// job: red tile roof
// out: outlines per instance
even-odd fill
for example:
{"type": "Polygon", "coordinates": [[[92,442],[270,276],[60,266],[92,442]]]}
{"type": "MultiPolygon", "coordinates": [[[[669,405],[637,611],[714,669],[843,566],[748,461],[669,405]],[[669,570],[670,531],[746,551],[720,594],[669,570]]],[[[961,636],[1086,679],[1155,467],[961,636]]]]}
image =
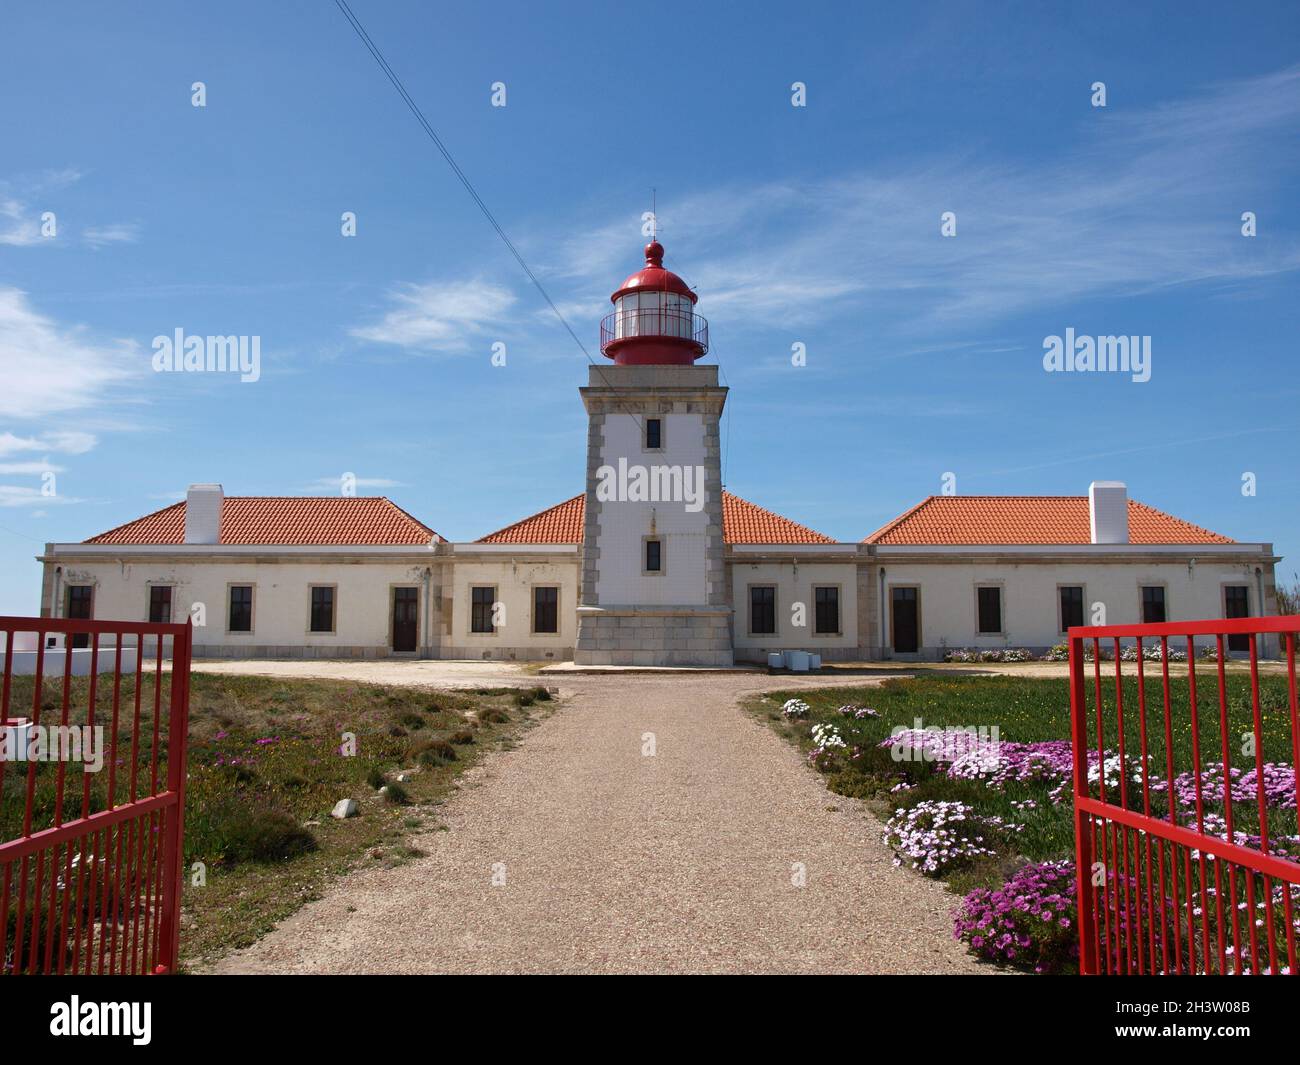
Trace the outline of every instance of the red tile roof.
{"type": "Polygon", "coordinates": [[[833,544],[834,539],[734,495],[723,491],[723,521],[724,541],[729,544],[833,544]]]}
{"type": "MultiPolygon", "coordinates": [[[[811,529],[724,491],[723,496],[723,525],[724,541],[729,544],[831,544],[837,541],[811,529]]],[[[478,543],[552,544],[573,544],[582,542],[585,513],[585,495],[578,495],[555,506],[499,530],[480,539],[478,543]]]]}
{"type": "MultiPolygon", "coordinates": [[[[930,496],[866,538],[864,542],[885,545],[1087,545],[1091,539],[1088,497],[1004,496],[930,496]]],[[[1128,503],[1130,544],[1230,544],[1236,541],[1130,499],[1128,503]]]]}
{"type": "MultiPolygon", "coordinates": [[[[222,503],[219,544],[228,545],[342,546],[349,545],[425,545],[440,536],[385,497],[249,497],[227,496],[222,503]]],[[[88,544],[153,545],[178,545],[184,543],[185,502],[180,502],[90,538],[88,544]]]]}

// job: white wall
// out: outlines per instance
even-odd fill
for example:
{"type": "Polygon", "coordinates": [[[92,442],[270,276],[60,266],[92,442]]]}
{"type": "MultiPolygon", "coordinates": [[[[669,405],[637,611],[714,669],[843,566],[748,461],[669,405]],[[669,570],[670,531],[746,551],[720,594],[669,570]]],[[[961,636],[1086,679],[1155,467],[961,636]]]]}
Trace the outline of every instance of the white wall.
{"type": "MultiPolygon", "coordinates": [[[[149,586],[154,583],[173,585],[172,621],[184,622],[194,603],[204,603],[207,623],[194,631],[195,649],[284,648],[308,647],[327,655],[330,649],[363,647],[384,651],[390,646],[391,585],[417,586],[420,591],[419,644],[426,644],[430,609],[425,593],[425,566],[374,561],[359,563],[304,562],[157,562],[137,560],[64,563],[60,598],[65,599],[67,584],[92,584],[95,588],[92,610],[95,620],[148,621],[149,586]],[[254,586],[253,631],[248,633],[228,633],[228,589],[231,584],[249,584],[254,586]],[[310,633],[310,585],[335,585],[335,633],[310,633]]],[[[435,568],[429,582],[432,588],[437,580],[435,568]]]]}
{"type": "Polygon", "coordinates": [[[444,655],[451,657],[480,658],[487,652],[491,657],[553,657],[560,661],[561,652],[570,652],[576,643],[579,563],[576,553],[570,562],[535,562],[516,559],[459,560],[451,567],[449,583],[443,594],[451,597],[450,630],[444,637],[444,655]],[[495,586],[497,599],[504,607],[505,625],[495,633],[471,633],[471,587],[475,585],[495,586]],[[558,613],[558,634],[533,633],[533,588],[537,585],[559,586],[558,613]]]}
{"type": "Polygon", "coordinates": [[[1091,604],[1104,603],[1106,624],[1141,623],[1141,585],[1164,585],[1168,621],[1224,617],[1223,583],[1248,585],[1251,614],[1260,613],[1254,566],[1200,561],[1192,568],[1184,561],[1165,563],[1078,562],[1003,564],[892,564],[884,557],[886,573],[886,626],[889,622],[890,589],[895,586],[919,585],[920,642],[924,651],[941,647],[1045,647],[1065,641],[1059,622],[1059,585],[1083,585],[1085,624],[1092,624],[1091,604]],[[1001,585],[1004,635],[977,635],[975,586],[983,583],[1001,585]]]}
{"type": "Polygon", "coordinates": [[[752,563],[733,561],[731,565],[734,617],[734,642],[737,653],[749,651],[745,658],[763,657],[756,652],[783,649],[856,649],[858,645],[857,626],[857,565],[853,563],[752,563]],[[775,585],[777,634],[769,636],[749,634],[750,606],[749,585],[775,585]],[[840,593],[840,635],[833,636],[815,634],[815,603],[813,589],[815,585],[838,585],[840,593]],[[801,628],[794,626],[792,606],[803,603],[805,625],[801,628]]]}
{"type": "MultiPolygon", "coordinates": [[[[705,605],[708,601],[706,570],[708,516],[706,495],[704,508],[690,513],[682,502],[605,501],[599,505],[599,528],[596,545],[600,550],[597,595],[604,605],[705,605]],[[643,575],[643,538],[653,535],[662,539],[664,571],[658,575],[643,575]]],[[[644,415],[607,414],[599,463],[617,468],[619,457],[625,457],[629,465],[705,467],[704,418],[697,414],[663,414],[663,450],[647,451],[642,448],[644,415]]]]}

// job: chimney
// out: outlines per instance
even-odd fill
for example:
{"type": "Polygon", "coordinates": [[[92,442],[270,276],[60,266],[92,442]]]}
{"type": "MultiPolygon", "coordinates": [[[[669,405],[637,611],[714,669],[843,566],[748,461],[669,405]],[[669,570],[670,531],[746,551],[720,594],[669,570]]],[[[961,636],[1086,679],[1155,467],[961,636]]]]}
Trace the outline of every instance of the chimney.
{"type": "Polygon", "coordinates": [[[221,513],[224,496],[221,484],[192,484],[187,491],[185,513],[184,540],[185,544],[217,544],[219,540],[221,513]]]}
{"type": "Polygon", "coordinates": [[[1110,481],[1095,481],[1089,485],[1089,499],[1091,538],[1092,544],[1124,544],[1129,542],[1127,494],[1126,485],[1122,482],[1110,481]]]}

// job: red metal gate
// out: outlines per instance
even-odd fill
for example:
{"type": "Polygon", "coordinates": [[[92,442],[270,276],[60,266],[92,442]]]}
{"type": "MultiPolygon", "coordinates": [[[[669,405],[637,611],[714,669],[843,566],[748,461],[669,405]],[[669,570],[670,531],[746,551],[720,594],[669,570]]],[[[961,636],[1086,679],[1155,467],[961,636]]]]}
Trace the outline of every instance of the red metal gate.
{"type": "Polygon", "coordinates": [[[1296,645],[1300,616],[1071,628],[1070,668],[1080,960],[1083,973],[1297,973],[1297,941],[1300,937],[1300,780],[1300,719],[1297,708],[1296,645]],[[1263,640],[1280,654],[1279,663],[1261,662],[1263,640]],[[1246,646],[1236,660],[1231,646],[1246,646]]]}
{"type": "Polygon", "coordinates": [[[0,973],[158,973],[174,971],[178,953],[191,625],[0,617],[4,659],[0,706],[0,973]]]}

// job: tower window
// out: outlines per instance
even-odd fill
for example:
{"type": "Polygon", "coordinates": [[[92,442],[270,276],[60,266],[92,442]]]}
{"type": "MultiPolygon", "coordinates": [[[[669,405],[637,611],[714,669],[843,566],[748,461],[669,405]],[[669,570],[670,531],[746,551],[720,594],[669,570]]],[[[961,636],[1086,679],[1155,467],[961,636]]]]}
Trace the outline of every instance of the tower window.
{"type": "Polygon", "coordinates": [[[644,573],[663,573],[663,558],[662,541],[658,539],[645,539],[645,562],[644,573]]]}
{"type": "Polygon", "coordinates": [[[649,450],[657,450],[662,449],[662,420],[657,418],[646,419],[645,428],[645,448],[649,450]]]}

